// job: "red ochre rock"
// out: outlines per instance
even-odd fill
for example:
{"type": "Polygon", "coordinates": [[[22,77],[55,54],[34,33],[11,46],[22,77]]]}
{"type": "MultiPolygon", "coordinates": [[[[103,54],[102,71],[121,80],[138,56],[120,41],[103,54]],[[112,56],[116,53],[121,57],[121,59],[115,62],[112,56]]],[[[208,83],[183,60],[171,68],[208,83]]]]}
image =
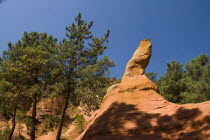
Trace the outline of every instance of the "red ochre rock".
{"type": "Polygon", "coordinates": [[[167,101],[158,93],[157,86],[151,81],[147,77],[144,72],[149,62],[151,55],[151,49],[152,45],[148,39],[142,41],[131,59],[128,63],[120,84],[114,85],[109,88],[102,102],[101,107],[96,113],[94,118],[82,134],[76,140],[206,140],[210,139],[210,101],[196,104],[185,104],[181,105],[172,103],[167,101]]]}
{"type": "MultiPolygon", "coordinates": [[[[63,107],[64,100],[62,96],[57,96],[53,98],[49,98],[46,100],[44,100],[38,103],[37,104],[37,114],[36,119],[40,120],[40,121],[46,118],[49,118],[52,114],[52,117],[57,116],[61,114],[61,111],[63,107]]],[[[31,116],[32,112],[32,108],[30,108],[30,109],[26,114],[26,115],[31,116]]]]}

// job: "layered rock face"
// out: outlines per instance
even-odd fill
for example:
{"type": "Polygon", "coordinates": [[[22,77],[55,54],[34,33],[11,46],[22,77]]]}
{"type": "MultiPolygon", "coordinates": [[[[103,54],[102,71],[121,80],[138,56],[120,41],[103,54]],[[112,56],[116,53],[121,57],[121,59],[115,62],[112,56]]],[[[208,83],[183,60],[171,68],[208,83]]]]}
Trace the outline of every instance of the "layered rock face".
{"type": "Polygon", "coordinates": [[[100,108],[92,121],[86,129],[77,139],[80,140],[147,140],[206,140],[210,139],[210,102],[205,102],[197,104],[188,104],[180,105],[171,103],[165,100],[162,96],[158,94],[157,86],[147,78],[144,72],[149,62],[151,55],[151,48],[152,46],[149,40],[142,40],[139,46],[131,59],[127,64],[126,69],[120,84],[111,86],[108,90],[106,95],[104,98],[100,108]]]}
{"type": "MultiPolygon", "coordinates": [[[[36,118],[40,121],[41,121],[46,118],[52,116],[52,117],[55,116],[60,115],[63,107],[64,100],[62,96],[58,96],[56,97],[47,99],[47,100],[42,101],[37,104],[37,114],[36,118]]],[[[29,108],[31,109],[27,112],[26,116],[27,115],[31,116],[32,112],[32,108],[29,108]]]]}

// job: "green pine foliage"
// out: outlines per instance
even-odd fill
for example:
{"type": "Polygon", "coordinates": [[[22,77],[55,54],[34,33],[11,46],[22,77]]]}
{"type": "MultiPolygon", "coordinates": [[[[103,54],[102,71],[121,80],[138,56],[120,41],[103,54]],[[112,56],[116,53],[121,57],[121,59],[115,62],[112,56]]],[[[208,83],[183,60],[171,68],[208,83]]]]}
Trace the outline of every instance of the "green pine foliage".
{"type": "Polygon", "coordinates": [[[173,62],[167,64],[167,70],[164,76],[163,76],[155,82],[158,86],[161,95],[163,96],[169,101],[176,103],[197,103],[206,101],[210,100],[210,60],[208,55],[206,54],[202,54],[195,58],[185,64],[185,68],[183,68],[182,64],[180,64],[176,61],[171,61],[173,62]]]}
{"type": "Polygon", "coordinates": [[[183,71],[182,64],[178,64],[180,63],[176,61],[172,61],[171,63],[167,63],[167,69],[165,75],[159,79],[155,82],[158,86],[158,88],[162,96],[164,96],[167,100],[175,103],[179,103],[180,101],[180,93],[182,92],[182,88],[180,86],[180,81],[182,78],[183,71]]]}
{"type": "Polygon", "coordinates": [[[73,105],[78,105],[82,103],[88,106],[96,106],[97,97],[101,95],[99,94],[108,82],[104,79],[109,75],[109,68],[114,66],[114,62],[110,61],[108,57],[102,55],[107,47],[105,43],[108,42],[108,39],[110,31],[108,30],[102,37],[98,37],[94,36],[91,30],[93,23],[92,21],[86,23],[82,18],[80,13],[75,17],[75,22],[70,25],[66,27],[67,32],[66,35],[67,38],[63,39],[59,46],[59,62],[60,66],[59,66],[61,74],[60,75],[64,84],[63,95],[65,98],[65,102],[64,107],[62,111],[61,123],[60,123],[56,139],[59,140],[61,134],[64,117],[67,107],[70,101],[73,105]]]}
{"type": "MultiPolygon", "coordinates": [[[[109,78],[109,68],[114,66],[114,62],[109,60],[109,57],[103,55],[103,52],[106,51],[108,39],[110,33],[109,29],[102,37],[95,37],[91,30],[94,22],[84,22],[80,13],[75,17],[75,22],[66,28],[66,37],[60,42],[55,38],[45,33],[41,33],[33,32],[29,33],[25,32],[22,38],[12,45],[11,41],[8,45],[8,49],[3,52],[3,57],[0,58],[0,116],[8,119],[12,118],[12,127],[10,135],[7,139],[11,139],[15,127],[16,121],[20,121],[20,117],[30,123],[31,135],[31,139],[35,139],[36,111],[36,102],[49,98],[53,99],[55,97],[59,95],[63,96],[66,101],[60,118],[59,131],[62,129],[63,121],[67,107],[70,103],[76,105],[83,105],[91,109],[98,108],[101,101],[106,91],[107,86],[117,80],[113,78],[109,78]],[[22,114],[26,113],[32,105],[32,117],[20,116],[22,114]],[[24,99],[28,99],[23,102],[21,101],[24,99]],[[29,104],[29,108],[25,106],[29,104]],[[20,108],[22,109],[20,114],[20,108]]],[[[59,132],[58,133],[57,139],[60,139],[59,132]]]]}
{"type": "Polygon", "coordinates": [[[146,73],[146,75],[150,80],[154,82],[154,80],[155,82],[158,74],[159,73],[150,72],[148,73],[146,73]]]}
{"type": "Polygon", "coordinates": [[[184,73],[182,81],[183,84],[186,88],[186,90],[180,94],[182,101],[181,103],[188,103],[190,102],[197,103],[205,101],[210,100],[210,59],[208,55],[207,54],[203,54],[192,60],[191,61],[186,63],[185,65],[186,69],[186,73],[184,73]]]}
{"type": "MultiPolygon", "coordinates": [[[[9,103],[12,104],[13,108],[11,112],[13,117],[12,120],[12,130],[10,135],[8,138],[10,140],[15,127],[16,114],[18,107],[19,101],[22,97],[26,96],[30,98],[33,102],[32,125],[33,126],[31,132],[33,132],[33,137],[35,137],[36,110],[36,103],[39,96],[42,92],[40,89],[46,80],[48,75],[47,72],[52,69],[52,58],[53,56],[51,52],[56,46],[56,40],[58,39],[53,39],[53,37],[49,36],[45,33],[39,33],[35,32],[29,33],[25,32],[21,40],[18,40],[16,44],[8,43],[9,49],[3,52],[3,58],[1,62],[1,87],[1,93],[7,93],[3,96],[9,100],[13,102],[9,103]]],[[[30,138],[33,139],[35,138],[30,138]]]]}

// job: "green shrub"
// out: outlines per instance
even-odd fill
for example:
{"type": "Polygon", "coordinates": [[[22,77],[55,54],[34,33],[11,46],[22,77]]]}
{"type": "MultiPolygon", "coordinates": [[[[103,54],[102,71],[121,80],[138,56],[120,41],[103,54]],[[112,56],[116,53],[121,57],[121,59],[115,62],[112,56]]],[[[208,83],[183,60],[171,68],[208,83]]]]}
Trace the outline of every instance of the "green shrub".
{"type": "Polygon", "coordinates": [[[58,127],[60,120],[60,118],[58,117],[54,117],[52,118],[48,118],[44,119],[44,127],[42,131],[43,133],[48,132],[48,130],[54,127],[58,127]]]}
{"type": "Polygon", "coordinates": [[[23,120],[21,121],[26,124],[27,129],[30,130],[31,128],[32,121],[32,117],[30,116],[25,116],[23,120]]]}
{"type": "Polygon", "coordinates": [[[75,120],[76,124],[76,127],[81,130],[83,131],[83,130],[85,123],[84,115],[82,114],[78,114],[75,120]]]}
{"type": "Polygon", "coordinates": [[[8,124],[5,128],[0,130],[0,140],[7,140],[7,136],[8,136],[11,130],[8,124]]]}

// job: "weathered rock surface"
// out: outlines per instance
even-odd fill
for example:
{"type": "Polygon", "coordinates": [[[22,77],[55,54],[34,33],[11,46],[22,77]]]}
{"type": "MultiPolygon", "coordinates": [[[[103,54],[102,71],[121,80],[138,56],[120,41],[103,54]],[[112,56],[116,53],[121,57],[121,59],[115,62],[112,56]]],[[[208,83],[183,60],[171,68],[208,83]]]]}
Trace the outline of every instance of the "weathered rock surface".
{"type": "Polygon", "coordinates": [[[151,49],[152,45],[148,39],[146,39],[141,41],[139,46],[128,63],[127,63],[125,71],[120,84],[121,90],[128,91],[126,90],[138,89],[136,88],[143,90],[152,89],[157,90],[157,86],[152,82],[149,80],[145,74],[145,69],[147,66],[151,57],[151,49]]]}
{"type": "MultiPolygon", "coordinates": [[[[42,120],[46,118],[51,116],[52,114],[52,118],[54,116],[60,115],[63,107],[64,100],[62,96],[58,96],[56,97],[47,99],[42,101],[37,104],[37,114],[36,118],[39,120],[42,120]]],[[[32,111],[32,107],[27,113],[27,115],[31,116],[32,111]]]]}
{"type": "Polygon", "coordinates": [[[171,103],[165,100],[157,91],[157,86],[147,78],[144,72],[151,56],[151,44],[149,40],[143,40],[131,59],[128,63],[124,74],[120,84],[112,86],[108,89],[107,93],[102,102],[101,107],[96,114],[95,117],[85,131],[76,139],[81,140],[151,140],[206,140],[210,139],[210,101],[196,104],[188,104],[180,105],[171,103]]]}

